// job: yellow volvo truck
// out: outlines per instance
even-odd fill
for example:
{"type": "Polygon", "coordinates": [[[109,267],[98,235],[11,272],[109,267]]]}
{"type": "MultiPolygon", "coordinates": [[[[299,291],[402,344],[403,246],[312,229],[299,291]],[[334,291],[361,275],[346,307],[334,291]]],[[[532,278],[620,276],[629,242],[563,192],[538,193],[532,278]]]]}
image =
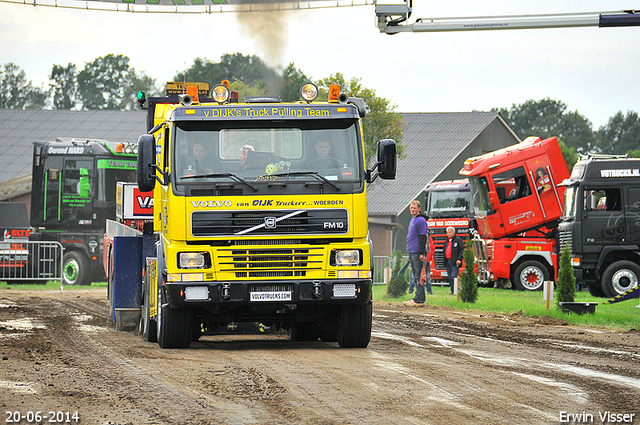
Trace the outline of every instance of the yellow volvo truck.
{"type": "MultiPolygon", "coordinates": [[[[274,98],[250,98],[239,104],[237,94],[221,83],[209,92],[187,85],[185,95],[148,99],[148,133],[138,139],[138,184],[140,191],[153,191],[153,231],[148,230],[154,241],[153,255],[143,258],[144,282],[139,294],[141,310],[140,328],[145,338],[165,348],[187,347],[210,329],[230,323],[255,322],[290,330],[292,340],[337,341],[340,347],[366,347],[370,340],[372,316],[372,253],[368,230],[366,188],[375,178],[394,179],[396,170],[396,142],[386,139],[378,142],[377,161],[367,170],[362,125],[365,108],[364,100],[341,94],[338,86],[331,86],[328,101],[317,102],[318,88],[312,84],[303,85],[299,102],[285,104],[274,98]]],[[[116,247],[113,257],[123,256],[116,247]]]]}

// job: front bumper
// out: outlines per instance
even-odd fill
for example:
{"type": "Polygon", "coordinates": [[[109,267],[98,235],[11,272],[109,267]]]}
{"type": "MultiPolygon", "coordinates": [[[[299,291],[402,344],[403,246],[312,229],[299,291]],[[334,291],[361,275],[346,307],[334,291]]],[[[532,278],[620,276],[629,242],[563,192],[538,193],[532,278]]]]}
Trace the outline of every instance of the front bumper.
{"type": "Polygon", "coordinates": [[[282,304],[315,305],[366,304],[372,300],[372,279],[325,279],[323,280],[289,281],[273,281],[187,282],[167,282],[165,286],[166,298],[170,306],[175,308],[186,307],[224,305],[230,306],[251,305],[275,305],[282,304]],[[197,298],[193,298],[190,294],[192,287],[197,287],[197,298]]]}

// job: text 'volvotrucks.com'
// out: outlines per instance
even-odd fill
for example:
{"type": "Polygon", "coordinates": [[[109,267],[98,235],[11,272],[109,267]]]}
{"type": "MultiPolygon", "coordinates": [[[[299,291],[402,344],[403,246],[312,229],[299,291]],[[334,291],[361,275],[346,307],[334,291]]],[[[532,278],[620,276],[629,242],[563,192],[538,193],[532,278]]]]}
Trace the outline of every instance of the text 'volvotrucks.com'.
{"type": "Polygon", "coordinates": [[[33,149],[31,216],[30,224],[34,230],[29,237],[33,241],[53,241],[61,243],[64,248],[62,271],[63,283],[74,285],[89,285],[94,281],[103,281],[105,277],[102,262],[102,250],[106,219],[115,219],[115,190],[117,181],[134,182],[137,176],[136,167],[137,144],[133,143],[119,143],[96,139],[79,139],[59,138],[54,141],[35,142],[33,149]]]}
{"type": "Polygon", "coordinates": [[[302,101],[285,104],[274,98],[247,99],[242,105],[225,84],[213,86],[211,93],[186,83],[187,95],[148,99],[148,134],[139,137],[138,189],[153,192],[153,219],[139,232],[142,247],[139,261],[119,249],[119,234],[128,233],[114,222],[106,235],[114,240],[108,256],[107,272],[112,273],[110,294],[114,317],[123,308],[140,308],[140,328],[146,340],[158,342],[161,347],[188,347],[190,343],[220,325],[236,322],[255,322],[291,330],[291,339],[337,341],[341,347],[366,347],[370,341],[372,313],[372,256],[368,230],[366,186],[377,177],[395,179],[396,149],[394,140],[379,141],[377,162],[371,170],[366,169],[361,118],[365,112],[364,101],[341,94],[338,86],[330,86],[328,102],[314,102],[319,90],[311,83],[301,87],[302,101]],[[136,261],[145,270],[142,288],[136,279],[121,280],[118,270],[123,262],[136,261]],[[133,305],[125,306],[119,296],[134,294],[133,305]]]}

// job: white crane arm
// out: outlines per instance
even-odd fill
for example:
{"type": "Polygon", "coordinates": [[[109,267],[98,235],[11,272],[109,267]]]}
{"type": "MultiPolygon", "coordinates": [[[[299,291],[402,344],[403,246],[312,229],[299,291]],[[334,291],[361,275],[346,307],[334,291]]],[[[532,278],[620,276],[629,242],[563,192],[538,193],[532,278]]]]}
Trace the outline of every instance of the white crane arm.
{"type": "Polygon", "coordinates": [[[534,15],[518,15],[487,17],[446,18],[420,18],[410,25],[405,23],[411,14],[411,0],[405,0],[404,4],[376,4],[376,17],[380,31],[387,34],[394,34],[402,32],[434,32],[457,31],[498,30],[523,29],[558,28],[585,27],[605,27],[640,26],[640,11],[630,10],[608,12],[574,13],[534,15]]]}

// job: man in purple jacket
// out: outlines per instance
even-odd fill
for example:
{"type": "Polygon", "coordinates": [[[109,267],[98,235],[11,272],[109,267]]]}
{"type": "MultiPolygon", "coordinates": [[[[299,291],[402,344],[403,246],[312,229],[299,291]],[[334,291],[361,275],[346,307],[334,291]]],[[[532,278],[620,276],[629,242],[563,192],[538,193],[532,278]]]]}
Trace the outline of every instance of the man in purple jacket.
{"type": "Polygon", "coordinates": [[[427,239],[428,227],[426,219],[420,212],[421,205],[419,201],[415,200],[410,203],[410,210],[412,218],[409,224],[407,238],[407,250],[412,271],[410,285],[410,289],[415,286],[415,296],[413,300],[406,301],[404,305],[413,307],[425,305],[425,288],[419,282],[425,256],[427,239]]]}

